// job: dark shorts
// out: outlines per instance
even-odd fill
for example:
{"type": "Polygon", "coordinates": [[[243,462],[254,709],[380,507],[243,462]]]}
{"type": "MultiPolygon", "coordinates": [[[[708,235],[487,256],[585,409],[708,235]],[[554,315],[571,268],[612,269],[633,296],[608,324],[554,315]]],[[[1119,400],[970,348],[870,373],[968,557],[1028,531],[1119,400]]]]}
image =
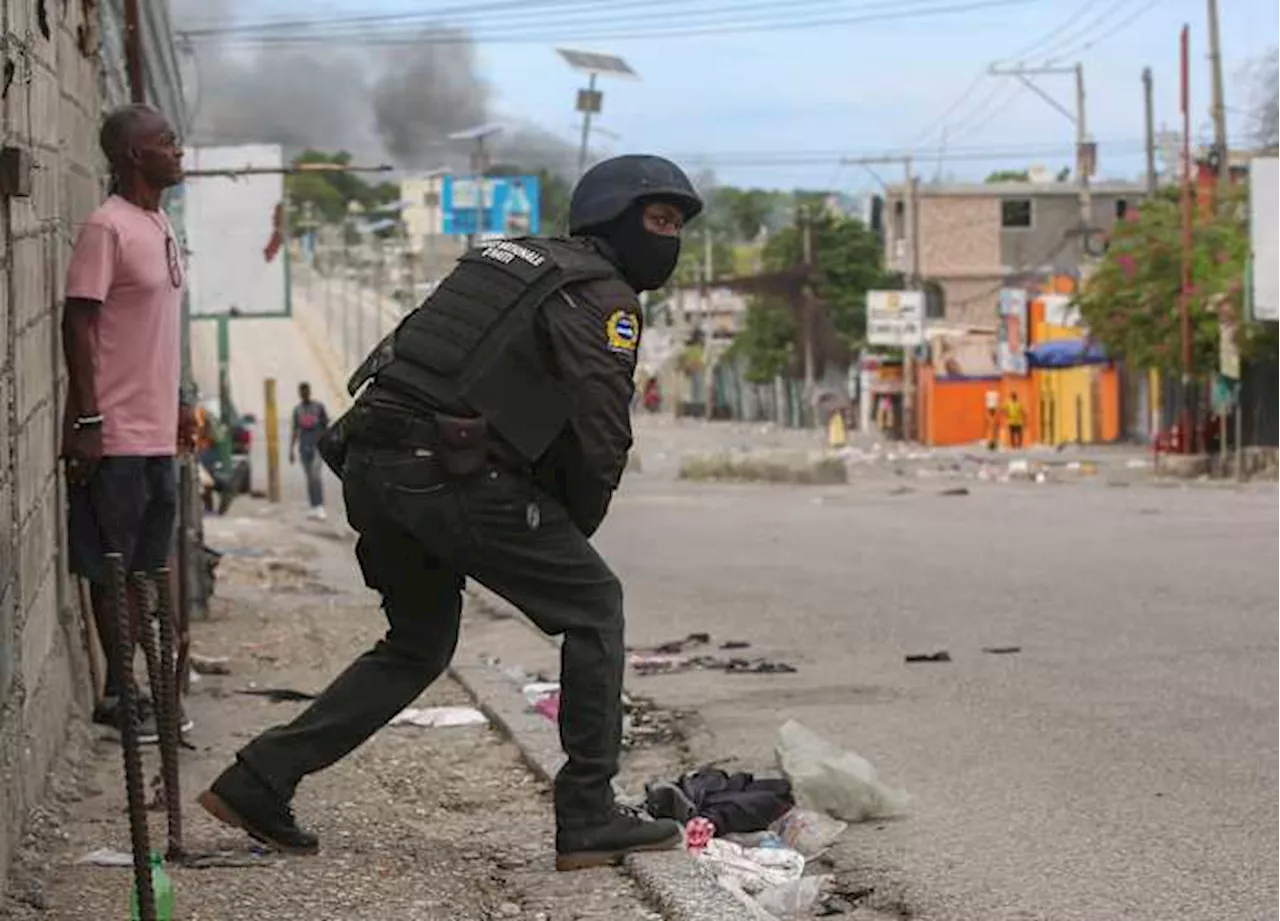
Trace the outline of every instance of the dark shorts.
{"type": "Polygon", "coordinates": [[[105,579],[104,556],[113,552],[122,553],[129,572],[151,571],[166,566],[174,543],[177,507],[174,457],[115,457],[102,458],[88,485],[68,487],[69,524],[68,529],[69,559],[71,572],[95,583],[105,579]]]}

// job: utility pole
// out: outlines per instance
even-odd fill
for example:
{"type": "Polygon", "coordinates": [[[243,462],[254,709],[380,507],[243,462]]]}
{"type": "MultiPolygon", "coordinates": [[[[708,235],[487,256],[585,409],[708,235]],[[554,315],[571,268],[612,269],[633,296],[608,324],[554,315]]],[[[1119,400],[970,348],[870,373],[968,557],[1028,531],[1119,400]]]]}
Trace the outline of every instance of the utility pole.
{"type": "Polygon", "coordinates": [[[1090,178],[1095,166],[1096,152],[1088,142],[1086,114],[1086,100],[1083,65],[1078,61],[1074,67],[1076,86],[1077,163],[1082,240],[1082,259],[1088,255],[1087,250],[1089,228],[1093,225],[1090,178]]]}
{"type": "MultiPolygon", "coordinates": [[[[811,412],[815,401],[816,381],[813,311],[813,302],[810,278],[806,277],[802,290],[802,314],[803,344],[805,413],[811,412]]],[[[812,220],[807,207],[802,207],[800,211],[802,252],[802,259],[807,275],[812,271],[813,254],[812,249],[812,220]]],[[[806,420],[801,419],[802,427],[806,420]]]]}
{"type": "Polygon", "coordinates": [[[342,250],[343,264],[342,275],[343,279],[342,288],[343,348],[344,359],[349,366],[353,365],[351,343],[351,300],[350,296],[351,278],[350,251],[347,220],[345,218],[342,224],[342,250]]]}
{"type": "Polygon", "coordinates": [[[1192,193],[1193,171],[1190,142],[1191,127],[1189,75],[1190,65],[1189,26],[1183,26],[1180,38],[1181,111],[1183,118],[1183,169],[1181,193],[1182,215],[1182,240],[1181,289],[1179,301],[1182,362],[1182,402],[1181,413],[1183,453],[1192,453],[1194,449],[1195,425],[1192,398],[1193,355],[1190,301],[1193,281],[1192,270],[1193,246],[1193,210],[1192,193]]]}
{"type": "Polygon", "coordinates": [[[600,111],[600,94],[596,91],[597,73],[593,72],[589,75],[588,87],[580,97],[578,106],[583,115],[583,119],[577,168],[577,174],[580,179],[586,168],[592,117],[594,113],[600,111]]]}
{"type": "Polygon", "coordinates": [[[1154,124],[1153,78],[1151,67],[1145,67],[1142,73],[1142,79],[1144,91],[1144,114],[1146,166],[1146,181],[1147,193],[1149,197],[1154,196],[1157,190],[1156,151],[1154,124]]]}
{"type": "Polygon", "coordinates": [[[126,63],[130,89],[130,99],[133,104],[146,103],[144,71],[144,61],[142,49],[141,20],[138,0],[124,0],[125,34],[124,38],[126,63]]]}
{"type": "Polygon", "coordinates": [[[1207,0],[1209,55],[1212,74],[1212,117],[1214,125],[1215,148],[1218,160],[1217,179],[1217,207],[1223,207],[1227,199],[1230,180],[1230,172],[1228,158],[1228,143],[1225,108],[1222,60],[1220,42],[1218,7],[1217,0],[1207,0]]]}
{"type": "Polygon", "coordinates": [[[702,278],[701,303],[702,309],[704,405],[704,419],[709,422],[712,418],[714,406],[713,390],[715,377],[712,359],[712,338],[713,326],[711,318],[711,302],[710,287],[714,272],[713,259],[713,245],[710,226],[706,225],[704,229],[704,260],[701,274],[702,278]]]}
{"type": "Polygon", "coordinates": [[[1076,128],[1076,167],[1080,214],[1081,261],[1082,275],[1086,261],[1089,257],[1088,244],[1090,229],[1093,225],[1090,177],[1096,164],[1096,147],[1088,140],[1086,112],[1086,99],[1083,68],[1081,62],[1072,66],[1010,67],[1004,68],[994,65],[990,67],[988,72],[993,75],[1011,76],[1018,80],[1056,110],[1072,121],[1076,128]],[[1056,101],[1028,78],[1034,75],[1073,75],[1076,83],[1076,104],[1074,113],[1056,101]]]}
{"type": "MultiPolygon", "coordinates": [[[[919,178],[915,175],[911,158],[907,158],[904,163],[906,177],[906,192],[910,200],[907,213],[910,226],[909,239],[910,253],[908,289],[914,291],[922,291],[919,190],[919,178]]],[[[916,382],[917,375],[914,344],[904,347],[903,375],[902,436],[904,440],[917,441],[916,382]]]]}

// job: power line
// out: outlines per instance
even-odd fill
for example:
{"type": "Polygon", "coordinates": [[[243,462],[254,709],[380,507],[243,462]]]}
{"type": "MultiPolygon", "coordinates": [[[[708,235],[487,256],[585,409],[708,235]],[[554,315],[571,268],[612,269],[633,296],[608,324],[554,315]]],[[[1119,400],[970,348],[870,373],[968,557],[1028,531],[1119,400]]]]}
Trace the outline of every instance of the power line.
{"type": "Polygon", "coordinates": [[[1059,46],[1054,52],[1053,56],[1045,59],[1043,63],[1048,64],[1060,63],[1075,53],[1073,47],[1083,39],[1089,41],[1088,37],[1096,33],[1103,28],[1104,24],[1116,14],[1124,12],[1127,5],[1132,0],[1117,0],[1095,17],[1078,25],[1062,38],[1059,46]]]}
{"type": "Polygon", "coordinates": [[[1077,54],[1084,51],[1090,50],[1099,44],[1114,37],[1158,4],[1161,0],[1151,0],[1138,8],[1128,17],[1115,25],[1107,32],[1091,39],[1086,43],[1064,53],[1064,57],[1077,54]]]}
{"type": "MultiPolygon", "coordinates": [[[[277,30],[286,32],[309,31],[314,34],[351,36],[394,35],[390,29],[374,30],[367,27],[393,25],[401,28],[414,25],[452,27],[472,25],[510,25],[525,27],[517,20],[535,18],[533,25],[558,25],[568,22],[601,22],[601,6],[611,5],[605,0],[529,0],[525,2],[500,0],[491,3],[448,7],[432,11],[302,19],[288,22],[272,21],[256,24],[243,24],[218,29],[188,30],[192,36],[226,35],[266,36],[277,30]],[[549,8],[560,9],[560,13],[546,12],[549,8]],[[352,31],[352,25],[366,27],[352,31]],[[575,10],[565,7],[590,7],[575,10]]],[[[646,11],[655,6],[679,6],[684,18],[720,13],[736,14],[760,9],[777,12],[777,2],[735,2],[727,5],[695,6],[687,0],[651,0],[645,5],[646,11]]],[[[895,8],[895,4],[886,0],[876,0],[853,7],[855,11],[895,8]]],[[[835,0],[799,0],[789,6],[821,6],[830,9],[835,0]]]]}
{"type": "MultiPolygon", "coordinates": [[[[980,102],[961,119],[951,121],[952,116],[989,76],[984,68],[941,115],[915,136],[908,146],[922,145],[924,140],[937,137],[943,133],[950,135],[956,128],[957,122],[962,126],[979,112],[992,103],[1001,91],[999,84],[980,102]]],[[[1009,55],[1001,58],[996,63],[1024,57],[1039,48],[1052,41],[1063,31],[1070,28],[1102,0],[1085,0],[1072,16],[1042,34],[1038,38],[1009,55]]],[[[1005,100],[1006,107],[1011,100],[1005,100]]]]}
{"type": "Polygon", "coordinates": [[[912,9],[902,9],[899,3],[884,12],[816,19],[768,18],[745,23],[729,21],[724,25],[672,25],[648,28],[650,22],[614,23],[608,30],[590,31],[598,22],[598,17],[549,24],[539,23],[531,27],[533,31],[519,31],[526,26],[512,24],[516,31],[508,32],[497,26],[487,32],[471,33],[457,29],[410,37],[383,37],[386,33],[365,35],[265,36],[255,38],[247,35],[239,44],[266,47],[302,46],[320,44],[358,45],[374,47],[416,46],[465,43],[543,43],[565,38],[621,41],[664,38],[670,39],[767,31],[790,31],[877,22],[923,18],[1021,4],[1033,0],[978,0],[938,5],[935,0],[928,0],[936,5],[912,9]],[[565,32],[579,25],[587,32],[565,32]]]}

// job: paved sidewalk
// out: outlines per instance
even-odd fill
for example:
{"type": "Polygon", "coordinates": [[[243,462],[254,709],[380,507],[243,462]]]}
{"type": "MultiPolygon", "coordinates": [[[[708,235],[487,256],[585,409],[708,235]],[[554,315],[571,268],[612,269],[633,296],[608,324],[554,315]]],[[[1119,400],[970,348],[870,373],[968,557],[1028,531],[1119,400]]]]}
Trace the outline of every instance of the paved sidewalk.
{"type": "MultiPolygon", "coordinates": [[[[515,747],[490,728],[388,728],[343,762],[305,782],[295,803],[301,819],[319,832],[323,848],[316,858],[263,856],[248,839],[215,823],[191,801],[242,744],[263,727],[289,719],[301,706],[237,693],[250,687],[317,691],[384,629],[371,594],[359,584],[346,540],[334,527],[303,523],[292,515],[249,500],[236,508],[241,517],[207,520],[210,545],[235,553],[224,558],[211,620],[194,625],[196,652],[230,659],[231,675],[203,677],[194,687],[187,707],[197,726],[191,737],[198,750],[184,752],[183,775],[187,849],[194,852],[223,852],[250,865],[234,868],[171,870],[183,921],[243,921],[250,918],[436,921],[444,919],[657,919],[626,875],[611,869],[559,875],[553,869],[553,830],[548,791],[529,771],[515,747]]],[[[71,748],[79,763],[68,764],[54,780],[52,806],[33,829],[0,918],[70,921],[127,918],[131,871],[76,864],[78,857],[98,848],[129,847],[119,745],[80,728],[71,748]]],[[[442,679],[418,705],[469,705],[461,686],[442,679]]],[[[164,817],[158,810],[151,820],[153,846],[164,847],[164,817]]],[[[153,750],[145,760],[148,778],[158,772],[158,758],[153,750]]]]}

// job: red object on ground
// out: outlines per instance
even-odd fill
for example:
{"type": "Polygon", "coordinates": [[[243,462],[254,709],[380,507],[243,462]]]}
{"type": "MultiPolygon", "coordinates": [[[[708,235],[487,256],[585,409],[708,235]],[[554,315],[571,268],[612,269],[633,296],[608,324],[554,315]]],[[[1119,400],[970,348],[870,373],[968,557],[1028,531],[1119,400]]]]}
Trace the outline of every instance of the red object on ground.
{"type": "Polygon", "coordinates": [[[560,691],[555,691],[538,700],[534,705],[533,709],[537,712],[553,722],[558,722],[559,711],[560,707],[560,691]]]}
{"type": "Polygon", "coordinates": [[[685,829],[685,841],[687,850],[691,852],[700,852],[715,836],[715,825],[708,819],[700,816],[690,819],[687,823],[685,829]]]}

